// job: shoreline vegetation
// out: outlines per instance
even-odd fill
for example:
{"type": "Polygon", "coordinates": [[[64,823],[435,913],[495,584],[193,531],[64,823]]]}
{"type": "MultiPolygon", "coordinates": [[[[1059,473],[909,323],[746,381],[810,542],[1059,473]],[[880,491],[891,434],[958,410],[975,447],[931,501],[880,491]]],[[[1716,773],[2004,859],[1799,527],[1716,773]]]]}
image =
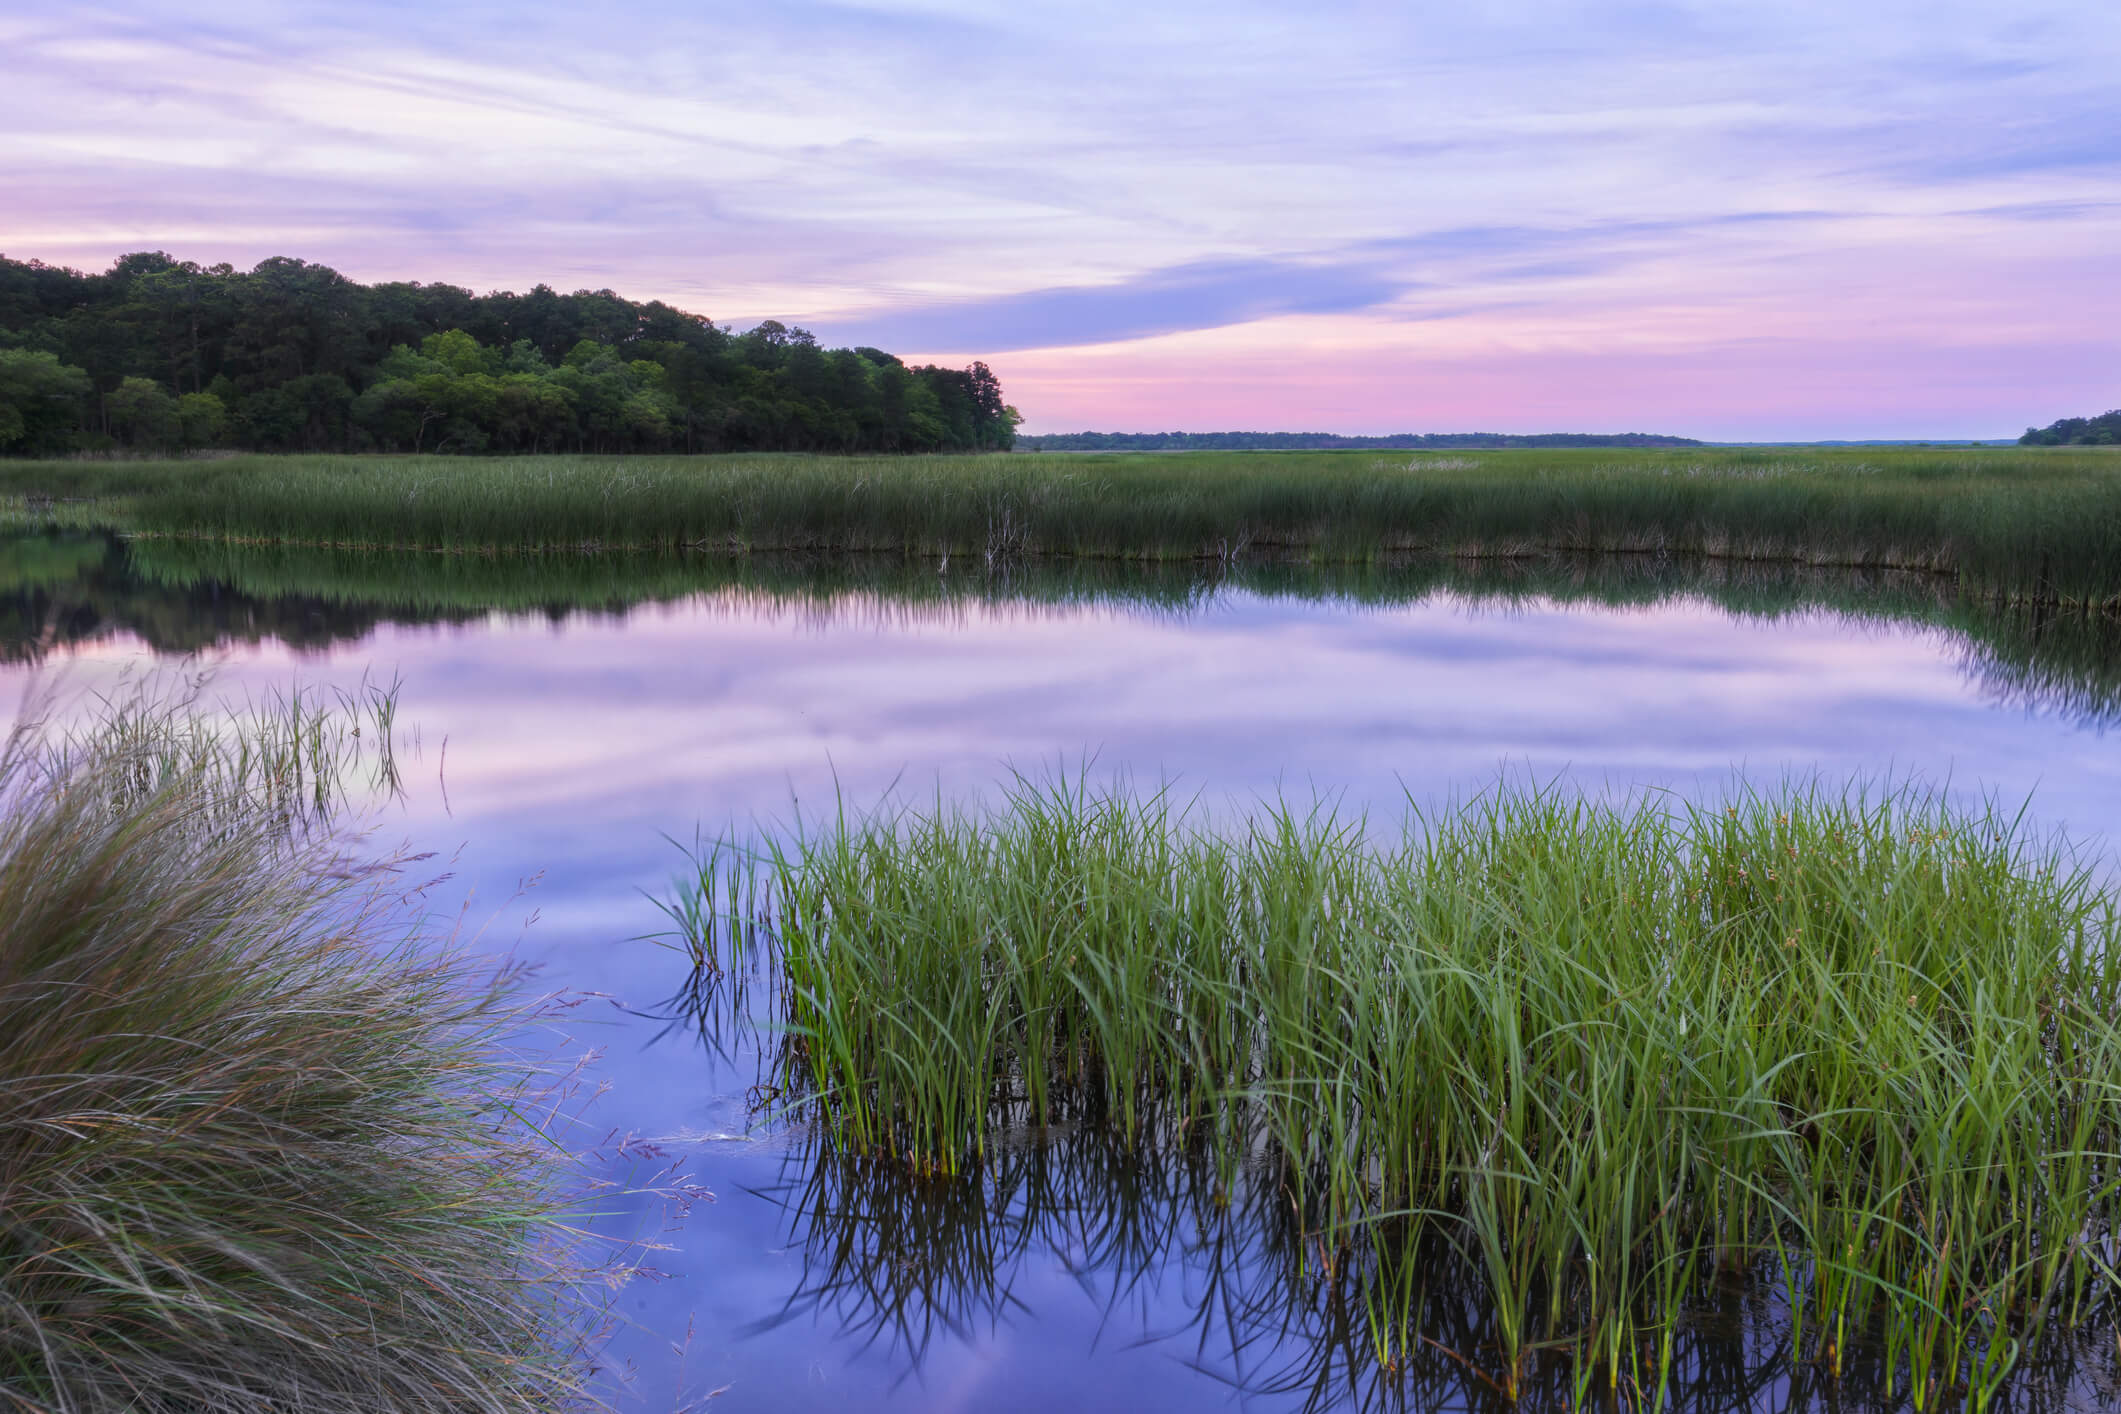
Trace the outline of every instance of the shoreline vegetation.
{"type": "Polygon", "coordinates": [[[2093,417],[2075,417],[2058,419],[2044,428],[2028,428],[2018,441],[2023,446],[2085,445],[2108,446],[2121,445],[2121,409],[2114,409],[2093,417]]]}
{"type": "MultiPolygon", "coordinates": [[[[666,910],[699,969],[698,996],[721,995],[760,1028],[771,1095],[850,1164],[974,1194],[1027,1136],[1101,1134],[1115,1147],[1200,1176],[1220,1207],[1264,1187],[1287,1209],[1287,1284],[1330,1283],[1378,1367],[1431,1364],[1432,1333],[1475,1329],[1468,1349],[1438,1349],[1507,1400],[1542,1389],[1576,1408],[1608,1391],[1660,1408],[1703,1311],[1772,1311],[1769,1357],[1805,1379],[1897,1407],[1987,1409],[2012,1376],[2118,1318],[2108,1252],[2121,1214],[2111,1177],[2121,1136],[2121,910],[2102,872],[2060,839],[2034,838],[1996,806],[1966,810],[1917,789],[1794,783],[1697,807],[1658,796],[1606,803],[1512,780],[1392,835],[1319,810],[1273,804],[1239,822],[1203,819],[1164,795],[1021,779],[1000,805],[839,815],[759,845],[708,844],[666,910]]],[[[1203,1246],[1222,1240],[1214,1209],[1199,1213],[1203,1246]]]]}
{"type": "Polygon", "coordinates": [[[523,1119],[561,1097],[527,1067],[514,1037],[537,1020],[511,986],[406,919],[394,862],[351,859],[331,831],[348,790],[390,785],[391,694],[374,690],[333,704],[290,699],[229,724],[140,699],[79,730],[17,726],[0,753],[0,1385],[12,1407],[43,1414],[129,1410],[520,1411],[558,1408],[581,1390],[599,1311],[586,1283],[621,1273],[582,1262],[576,1188],[553,1139],[523,1119]]]}
{"type": "Polygon", "coordinates": [[[1279,558],[1352,565],[1418,555],[1489,557],[1622,553],[1915,571],[1950,578],[1966,596],[2092,609],[2121,607],[2121,453],[2087,447],[2020,449],[1553,449],[1383,456],[1375,453],[1026,454],[960,457],[464,458],[240,457],[202,462],[0,462],[0,497],[15,520],[106,526],[134,536],[371,549],[519,552],[694,549],[727,553],[883,554],[938,562],[1078,559],[1238,561],[1279,558]]]}

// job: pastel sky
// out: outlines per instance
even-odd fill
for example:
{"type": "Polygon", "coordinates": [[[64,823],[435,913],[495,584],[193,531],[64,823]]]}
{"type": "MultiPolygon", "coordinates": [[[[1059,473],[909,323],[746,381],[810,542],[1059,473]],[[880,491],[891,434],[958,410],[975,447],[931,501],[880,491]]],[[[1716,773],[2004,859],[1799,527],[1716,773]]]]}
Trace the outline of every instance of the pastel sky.
{"type": "Polygon", "coordinates": [[[602,287],[669,301],[741,327],[769,315],[927,360],[991,362],[1032,430],[1662,431],[1714,438],[1992,437],[2121,403],[2121,7],[2110,0],[1549,0],[987,3],[983,0],[643,0],[632,4],[139,1],[108,6],[11,4],[0,15],[0,253],[98,269],[124,250],[159,249],[207,263],[299,254],[365,279],[428,279],[487,288],[602,287]]]}

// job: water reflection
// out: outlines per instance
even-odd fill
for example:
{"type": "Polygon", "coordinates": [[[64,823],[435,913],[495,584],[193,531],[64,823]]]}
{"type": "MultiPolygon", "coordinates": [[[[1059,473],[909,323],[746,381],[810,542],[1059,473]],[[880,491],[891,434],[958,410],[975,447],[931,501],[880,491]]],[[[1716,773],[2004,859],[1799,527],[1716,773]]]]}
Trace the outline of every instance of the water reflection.
{"type": "Polygon", "coordinates": [[[401,554],[120,539],[99,533],[18,531],[0,536],[0,661],[36,661],[54,650],[130,633],[165,655],[270,640],[311,653],[369,637],[380,624],[464,624],[495,615],[621,619],[638,609],[686,600],[745,619],[784,616],[818,629],[851,623],[880,627],[959,623],[972,611],[1066,615],[1093,605],[1161,619],[1208,614],[1229,593],[1384,608],[1446,598],[1479,612],[1506,613],[1535,604],[1639,609],[1679,599],[1706,601],[1738,619],[1769,622],[1812,613],[1863,625],[1919,626],[1944,634],[1968,683],[1992,704],[2060,718],[2095,732],[2121,721],[2121,617],[1962,598],[1946,577],[1736,561],[1674,561],[1651,556],[1560,557],[1333,566],[1270,562],[1134,565],[1103,560],[960,566],[890,559],[611,554],[401,554]]]}
{"type": "MultiPolygon", "coordinates": [[[[1646,1330],[1607,1383],[1564,1340],[1535,1346],[1515,1403],[1502,1393],[1504,1335],[1478,1253],[1450,1226],[1389,1217],[1330,1240],[1325,1213],[1309,1210],[1297,1195],[1324,1189],[1292,1172],[1264,1140],[1233,1158],[1228,1140],[1164,1117],[1130,1135],[1092,1118],[1040,1125],[1001,1123],[967,1173],[950,1177],[835,1147],[822,1132],[790,1117],[774,1156],[749,1183],[795,1262],[773,1310],[740,1326],[740,1339],[794,1348],[825,1346],[891,1371],[890,1390],[920,1400],[931,1365],[1023,1340],[1080,1344],[1063,1400],[1017,1385],[1008,1396],[1019,1407],[1129,1407],[1130,1371],[1102,1372],[1102,1362],[1151,1352],[1200,1379],[1181,1407],[1414,1412],[1597,1409],[1889,1411],[1908,1408],[1907,1381],[1879,1327],[1832,1378],[1812,1358],[1820,1332],[1793,1327],[1774,1253],[1763,1249],[1743,1269],[1697,1272],[1668,1350],[1646,1330]]],[[[697,977],[671,1006],[672,1025],[697,1029],[706,1052],[763,1077],[783,1072],[761,1058],[789,1042],[772,1024],[784,1011],[770,954],[760,951],[757,966],[697,977]]],[[[2111,1329],[2059,1330],[2021,1358],[1994,1410],[2059,1411],[2109,1407],[2121,1373],[2111,1329]]],[[[772,1131],[775,1094],[759,1083],[748,1093],[758,1134],[772,1131]]]]}
{"type": "MultiPolygon", "coordinates": [[[[762,1119],[759,1059],[741,1031],[639,1016],[672,991],[688,967],[684,955],[631,941],[663,925],[646,902],[682,864],[664,837],[760,828],[886,792],[976,798],[1005,768],[1096,756],[1097,770],[1202,791],[1212,809],[1282,790],[1396,814],[1402,791],[1425,804],[1482,787],[1500,762],[1598,787],[1719,790],[1734,772],[1919,773],[2022,800],[2090,845],[2119,829],[2116,754],[2096,737],[2121,703],[2121,625],[1967,603],[1934,578],[1631,560],[1386,565],[1331,572],[1303,566],[999,566],[604,556],[380,556],[180,545],[41,533],[0,539],[0,692],[20,693],[38,664],[69,660],[82,682],[139,657],[212,649],[231,692],[403,677],[405,720],[425,733],[382,841],[441,851],[496,949],[520,945],[551,985],[600,995],[575,1012],[584,1046],[600,1048],[601,1122],[680,1155],[718,1196],[675,1235],[667,1282],[627,1290],[613,1361],[638,1368],[624,1406],[659,1411],[726,1384],[716,1409],[1484,1408],[1485,1304],[1441,1253],[1388,1273],[1366,1254],[1318,1254],[1265,1162],[1220,1176],[1178,1144],[1161,1164],[1083,1129],[1015,1135],[976,1179],[949,1185],[863,1170],[762,1119]],[[1397,1374],[1376,1368],[1364,1292],[1412,1275],[1435,1346],[1397,1374]]],[[[1861,1407],[1860,1375],[1831,1400],[1780,1354],[1775,1310],[1754,1293],[1707,1291],[1688,1336],[1683,1408],[1861,1407]]],[[[2027,1371],[2009,1408],[2111,1407],[2111,1335],[2067,1374],[2027,1371]]],[[[1529,1408],[1559,1400],[1560,1365],[1529,1408]]]]}
{"type": "MultiPolygon", "coordinates": [[[[1896,1392],[1874,1350],[1835,1380],[1790,1355],[1789,1321],[1766,1271],[1704,1283],[1670,1351],[1672,1376],[1659,1390],[1657,1349],[1641,1348],[1616,1387],[1576,1386],[1573,1353],[1559,1348],[1536,1357],[1514,1406],[1496,1388],[1494,1305],[1469,1257],[1434,1235],[1411,1246],[1389,1223],[1363,1245],[1323,1248],[1274,1165],[1263,1158],[1223,1173],[1206,1146],[1169,1133],[1126,1143],[1108,1128],[1062,1126],[1001,1136],[978,1172],[961,1178],[917,1177],[901,1166],[836,1153],[812,1135],[784,1154],[777,1176],[758,1190],[778,1207],[801,1268],[779,1309],[746,1329],[754,1337],[793,1327],[863,1351],[881,1351],[906,1383],[919,1381],[931,1351],[977,1344],[1008,1328],[1036,1330],[1052,1316],[1046,1273],[1060,1270],[1094,1311],[1098,1342],[1159,1349],[1247,1408],[1416,1411],[1660,1407],[1680,1411],[1890,1410],[1905,1407],[1905,1378],[1896,1392]],[[1423,1340],[1403,1366],[1381,1366],[1373,1343],[1380,1314],[1406,1297],[1423,1340]]],[[[2029,1411],[2101,1408],[2118,1376],[2112,1340],[2064,1333],[2038,1360],[2028,1359],[1996,1408],[2029,1411]]],[[[1110,1407],[1130,1407],[1120,1387],[1110,1407]]]]}

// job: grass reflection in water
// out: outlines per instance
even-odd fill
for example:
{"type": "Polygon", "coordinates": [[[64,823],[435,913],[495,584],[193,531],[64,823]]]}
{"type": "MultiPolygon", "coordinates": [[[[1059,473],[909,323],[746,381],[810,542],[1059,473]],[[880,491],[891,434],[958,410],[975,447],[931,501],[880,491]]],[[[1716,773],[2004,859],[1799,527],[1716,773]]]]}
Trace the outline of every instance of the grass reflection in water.
{"type": "Polygon", "coordinates": [[[757,892],[730,898],[723,855],[713,902],[673,905],[708,968],[764,971],[777,1043],[767,1077],[785,1110],[814,1121],[816,1152],[795,1162],[788,1199],[811,1264],[790,1311],[814,1310],[917,1356],[935,1334],[1010,1319],[1010,1280],[1034,1250],[1098,1275],[1115,1303],[1137,1282],[1178,1280],[1196,1294],[1198,1359],[1247,1388],[1306,1392],[1313,1405],[1488,1396],[1724,1407],[1763,1380],[1887,1407],[1982,1407],[2085,1375],[2068,1361],[2080,1333],[2114,1329],[2115,1157],[2121,1137],[2121,916],[2100,877],[2062,843],[2024,838],[2006,815],[1962,812],[1926,794],[1794,788],[1702,810],[1652,799],[1612,806],[1507,784],[1392,841],[1328,815],[1280,811],[1233,828],[1198,822],[1164,800],[1026,784],[995,811],[846,819],[770,850],[757,892]]]}
{"type": "MultiPolygon", "coordinates": [[[[1542,1350],[1527,1361],[1514,1402],[1501,1395],[1488,1368],[1501,1343],[1488,1285],[1462,1251],[1433,1234],[1409,1244],[1406,1226],[1384,1223],[1326,1262],[1264,1158],[1240,1167],[1233,1190],[1205,1150],[1172,1134],[1125,1141],[1108,1127],[1063,1125],[997,1142],[979,1173],[927,1177],[839,1152],[814,1131],[783,1159],[781,1180],[764,1192],[781,1205],[802,1272],[782,1306],[748,1332],[821,1325],[839,1341],[884,1352],[916,1381],[936,1347],[1036,1331],[1049,1312],[1026,1287],[1057,1301],[1052,1273],[1065,1274],[1115,1340],[1155,1344],[1232,1393],[1271,1409],[1413,1411],[1661,1407],[1675,1411],[1889,1410],[1909,1407],[1905,1382],[1889,1383],[1877,1357],[1854,1357],[1835,1379],[1813,1362],[1791,1359],[1789,1307],[1767,1282],[1719,1281],[1690,1299],[1673,1332],[1670,1373],[1662,1389],[1584,1387],[1566,1350],[1542,1350]],[[1423,1339],[1390,1367],[1375,1360],[1369,1314],[1383,1294],[1413,1289],[1423,1339]]],[[[2010,1407],[2029,1411],[2089,1408],[2120,1378],[2109,1343],[2066,1335],[2015,1372],[2010,1407]]]]}

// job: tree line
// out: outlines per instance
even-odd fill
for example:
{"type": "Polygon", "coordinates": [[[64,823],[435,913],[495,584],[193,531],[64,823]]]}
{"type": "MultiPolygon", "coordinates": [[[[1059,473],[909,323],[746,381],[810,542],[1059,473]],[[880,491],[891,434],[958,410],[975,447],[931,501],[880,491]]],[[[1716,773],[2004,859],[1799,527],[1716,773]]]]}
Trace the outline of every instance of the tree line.
{"type": "Polygon", "coordinates": [[[1703,446],[1693,439],[1644,433],[1600,434],[1508,434],[1479,432],[1446,434],[1394,434],[1370,437],[1300,432],[1107,433],[1085,432],[1020,436],[1016,443],[1027,450],[1075,451],[1388,450],[1486,448],[1658,446],[1703,446]]]}
{"type": "Polygon", "coordinates": [[[2121,445],[2121,408],[2097,416],[2059,419],[2045,428],[2028,428],[2019,441],[2021,445],[2121,445]]]}
{"type": "Polygon", "coordinates": [[[605,290],[476,293],[453,285],[395,281],[364,286],[328,267],[282,256],[242,272],[227,264],[204,266],[157,252],[125,255],[101,275],[0,256],[0,453],[42,455],[119,450],[169,452],[218,447],[276,451],[543,452],[719,451],[934,452],[1008,450],[1019,418],[984,362],[962,369],[910,365],[875,347],[824,349],[809,332],[769,320],[742,334],[658,301],[637,303],[605,290]]]}

